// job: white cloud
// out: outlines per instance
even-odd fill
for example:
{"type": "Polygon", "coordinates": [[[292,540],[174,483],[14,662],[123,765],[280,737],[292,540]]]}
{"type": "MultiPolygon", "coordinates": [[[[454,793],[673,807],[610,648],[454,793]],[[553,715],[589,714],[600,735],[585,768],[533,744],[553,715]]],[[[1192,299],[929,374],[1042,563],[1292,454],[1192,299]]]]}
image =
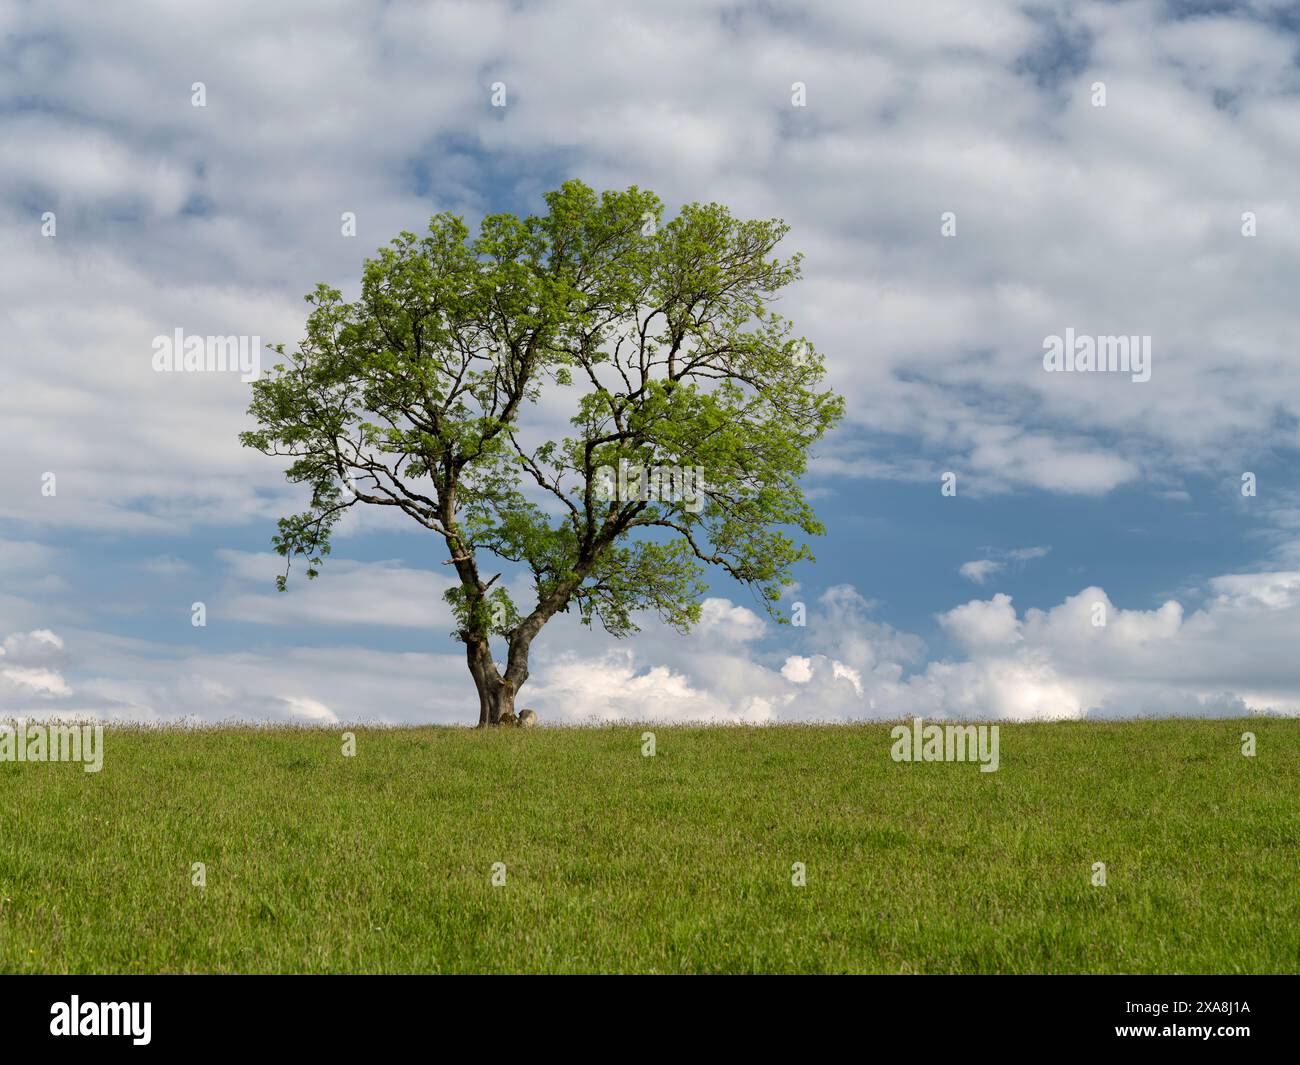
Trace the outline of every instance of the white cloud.
{"type": "Polygon", "coordinates": [[[5,638],[0,648],[0,655],[26,660],[43,659],[54,656],[64,648],[63,640],[55,633],[47,629],[37,629],[29,632],[13,634],[5,638]]]}
{"type": "Polygon", "coordinates": [[[804,684],[809,682],[812,678],[812,660],[807,657],[794,655],[787,658],[780,671],[782,676],[794,683],[804,684]]]}
{"type": "Polygon", "coordinates": [[[218,618],[270,625],[341,625],[384,626],[441,630],[451,627],[452,614],[442,595],[454,582],[438,573],[408,568],[396,561],[366,563],[333,557],[315,580],[308,580],[300,565],[292,573],[286,592],[276,591],[274,578],[284,572],[284,560],[275,554],[221,550],[217,556],[226,565],[230,579],[212,611],[218,618]]]}
{"type": "MultiPolygon", "coordinates": [[[[861,629],[861,638],[837,644],[823,636],[841,631],[847,611],[863,611],[865,601],[841,587],[814,606],[809,619],[825,618],[820,630],[810,623],[808,652],[780,656],[769,669],[753,662],[748,669],[723,668],[718,656],[695,656],[664,642],[650,642],[645,659],[670,659],[670,665],[652,665],[633,652],[613,658],[568,656],[563,664],[562,705],[572,700],[592,716],[618,717],[626,699],[629,719],[753,720],[759,700],[770,720],[896,719],[914,715],[1015,719],[1043,719],[1125,715],[1239,715],[1254,711],[1300,714],[1300,684],[1290,660],[1300,629],[1300,586],[1294,573],[1230,575],[1208,582],[1212,594],[1201,609],[1189,613],[1175,600],[1151,610],[1118,608],[1101,588],[1086,588],[1049,610],[1030,609],[1018,615],[1010,598],[1002,594],[954,607],[939,619],[965,657],[932,661],[915,669],[917,640],[883,626],[861,629]],[[1093,625],[1097,602],[1106,607],[1106,625],[1093,625]],[[839,656],[846,653],[860,664],[852,667],[839,656]],[[649,699],[632,695],[637,690],[654,692],[649,699]]],[[[538,690],[540,707],[556,690],[547,681],[538,690]]]]}
{"type": "Polygon", "coordinates": [[[8,250],[0,274],[13,311],[9,351],[25,353],[16,386],[0,404],[16,448],[0,473],[0,511],[23,522],[163,531],[205,522],[268,521],[290,498],[276,464],[236,446],[249,393],[238,380],[151,374],[149,339],[174,327],[294,342],[303,322],[301,295],[321,279],[348,285],[366,252],[446,205],[473,213],[488,205],[487,174],[512,174],[509,193],[531,199],[563,169],[601,185],[654,187],[670,202],[716,198],[747,214],[780,214],[792,223],[791,247],[807,251],[807,278],[785,308],[825,353],[858,429],[913,435],[926,458],[909,470],[870,447],[841,470],[928,477],[938,456],[951,456],[971,492],[1023,487],[1094,496],[1169,470],[1227,467],[1292,439],[1300,402],[1290,342],[1300,311],[1289,297],[1300,269],[1300,216],[1284,195],[1300,162],[1293,41],[1239,12],[1170,23],[1156,0],[1039,10],[1007,0],[969,11],[948,3],[811,10],[792,21],[763,8],[678,0],[632,10],[581,0],[557,8],[493,2],[389,6],[377,15],[286,2],[270,12],[250,0],[196,12],[98,13],[56,2],[25,7],[12,17],[13,62],[0,75],[0,88],[48,105],[0,117],[0,238],[8,250]],[[1139,332],[1154,337],[1154,377],[1146,386],[1108,377],[1043,373],[1040,341],[1070,325],[1089,333],[1139,332]],[[56,470],[65,486],[56,503],[30,491],[30,470],[56,470]],[[46,204],[61,215],[58,238],[41,238],[33,209],[46,204]],[[338,237],[341,211],[358,212],[358,240],[338,237]],[[1101,78],[1111,87],[1107,108],[1090,106],[1090,84],[1101,78]],[[1256,211],[1262,237],[1241,238],[1239,214],[1256,211]],[[938,237],[939,212],[958,214],[957,237],[938,237]],[[207,81],[208,107],[188,106],[192,81],[207,81]],[[507,84],[508,107],[487,106],[493,80],[507,84]],[[789,106],[793,80],[808,85],[808,108],[789,106]],[[420,172],[436,170],[436,202],[417,187],[420,172]],[[844,174],[872,195],[844,197],[844,174]],[[1055,23],[1070,44],[1046,50],[1055,23]],[[1061,68],[1039,83],[1045,55],[1061,68]]]}
{"type": "Polygon", "coordinates": [[[988,601],[975,600],[951,610],[939,617],[940,624],[960,646],[967,650],[983,650],[1006,647],[1021,641],[1020,625],[1009,596],[1000,592],[988,601]]]}
{"type": "Polygon", "coordinates": [[[699,637],[714,637],[730,643],[743,643],[761,638],[766,631],[767,623],[753,611],[720,598],[706,598],[701,605],[701,619],[695,630],[699,637]]]}
{"type": "Polygon", "coordinates": [[[0,713],[31,705],[30,699],[36,698],[40,707],[49,699],[61,699],[73,694],[69,684],[57,669],[51,667],[61,662],[64,643],[60,636],[50,630],[38,629],[7,636],[0,645],[0,713]]]}
{"type": "MultiPolygon", "coordinates": [[[[29,529],[158,536],[271,521],[301,503],[275,462],[238,447],[249,391],[235,376],[153,374],[150,339],[174,329],[295,341],[303,323],[302,293],[323,280],[354,288],[363,255],[438,210],[532,206],[559,175],[656,189],[669,204],[716,198],[741,214],[786,217],[807,276],[782,308],[825,354],[852,421],[815,464],[816,473],[926,480],[954,468],[964,496],[1025,490],[1098,497],[1126,485],[1176,493],[1182,474],[1230,470],[1297,444],[1300,217],[1290,194],[1300,162],[1295,38],[1236,13],[1168,23],[1164,3],[822,5],[791,20],[768,6],[674,0],[630,9],[584,0],[557,8],[498,3],[389,4],[378,13],[300,3],[89,7],[53,0],[0,13],[11,48],[0,91],[43,106],[0,116],[0,286],[6,294],[0,518],[29,529]],[[1065,329],[1153,336],[1153,380],[1044,373],[1041,341],[1065,329]],[[1054,21],[1078,44],[1053,70],[1043,47],[1054,21]],[[511,105],[493,113],[487,87],[502,79],[511,105]],[[343,210],[358,212],[359,238],[338,235],[343,210]],[[188,106],[192,81],[207,81],[208,107],[188,106]],[[788,106],[793,80],[808,84],[808,108],[788,106]],[[1258,214],[1259,238],[1240,236],[1242,210],[1258,214]],[[58,213],[58,237],[40,236],[40,213],[58,213]],[[957,214],[957,237],[939,236],[940,211],[957,214]],[[1090,106],[1092,81],[1108,83],[1108,107],[1090,106]],[[38,491],[44,471],[59,477],[55,498],[38,491]]],[[[1099,587],[1022,615],[1005,595],[953,607],[940,621],[964,659],[926,663],[924,641],[883,622],[854,587],[832,587],[793,633],[721,598],[707,601],[698,640],[668,640],[653,626],[626,652],[560,622],[526,692],[550,718],[663,715],[664,719],[759,720],[945,713],[1015,716],[1296,709],[1297,574],[1291,568],[1214,577],[1199,608],[1122,609],[1099,587]]],[[[63,623],[84,605],[47,606],[63,553],[24,535],[0,541],[0,622],[7,632],[0,711],[57,702],[110,716],[472,720],[472,692],[459,654],[409,655],[352,647],[207,652],[128,641],[63,623]]],[[[320,580],[273,592],[276,557],[226,551],[211,616],[269,627],[378,627],[446,632],[448,577],[400,562],[329,561],[320,580]]],[[[960,567],[977,584],[1047,552],[1037,546],[992,553],[960,567]]],[[[201,577],[173,555],[156,555],[140,568],[181,584],[201,577]]],[[[342,536],[403,526],[374,512],[348,516],[342,536]]],[[[548,399],[523,435],[545,436],[569,414],[548,399]]],[[[1293,541],[1277,548],[1283,566],[1300,561],[1293,541]]],[[[1278,507],[1267,515],[1277,529],[1297,520],[1278,507]]]]}
{"type": "Polygon", "coordinates": [[[338,717],[329,707],[315,699],[299,696],[283,697],[288,706],[288,713],[291,720],[303,719],[313,724],[331,724],[338,723],[338,717]]]}
{"type": "Polygon", "coordinates": [[[539,704],[544,722],[555,718],[566,723],[590,723],[599,721],[730,722],[765,720],[771,716],[755,709],[752,699],[747,705],[733,705],[713,693],[697,688],[690,678],[670,667],[658,665],[638,670],[632,652],[615,650],[595,660],[561,656],[521,693],[520,704],[539,704]]]}
{"type": "Polygon", "coordinates": [[[40,696],[65,696],[71,693],[65,680],[56,671],[21,667],[0,667],[0,682],[20,697],[33,694],[40,696]]]}
{"type": "Polygon", "coordinates": [[[1300,571],[1227,575],[1211,579],[1210,587],[1216,594],[1215,604],[1222,609],[1242,608],[1249,609],[1260,607],[1274,609],[1292,608],[1300,604],[1300,571]]]}
{"type": "Polygon", "coordinates": [[[977,584],[984,584],[990,577],[1007,569],[1008,563],[1022,563],[1044,557],[1052,550],[1047,546],[1034,546],[995,552],[998,558],[987,558],[969,561],[959,567],[959,574],[977,584]]]}
{"type": "MultiPolygon", "coordinates": [[[[1019,719],[1117,715],[1238,715],[1254,711],[1300,714],[1300,682],[1292,664],[1300,625],[1300,578],[1294,573],[1224,575],[1209,582],[1204,604],[1191,612],[1174,600],[1150,610],[1117,607],[1101,588],[1087,587],[1048,610],[1030,609],[1019,615],[1006,594],[961,604],[939,617],[962,656],[923,662],[924,643],[867,617],[870,605],[846,585],[831,590],[810,606],[808,630],[780,633],[803,644],[798,651],[765,648],[762,640],[682,640],[651,620],[635,641],[612,649],[569,617],[557,618],[536,646],[531,675],[518,704],[536,708],[546,724],[602,721],[747,722],[895,719],[911,716],[1019,719]],[[1106,625],[1093,624],[1097,603],[1105,606],[1106,625]]],[[[84,713],[137,720],[423,721],[474,724],[478,704],[461,655],[381,652],[355,646],[229,653],[171,649],[79,631],[73,639],[38,633],[11,635],[0,660],[0,713],[84,713]],[[58,650],[58,669],[37,662],[49,650],[58,650]]],[[[737,608],[720,599],[710,613],[729,618],[737,608]]]]}
{"type": "Polygon", "coordinates": [[[988,559],[968,561],[959,567],[960,575],[978,584],[983,584],[989,577],[1005,568],[1004,563],[988,559]]]}

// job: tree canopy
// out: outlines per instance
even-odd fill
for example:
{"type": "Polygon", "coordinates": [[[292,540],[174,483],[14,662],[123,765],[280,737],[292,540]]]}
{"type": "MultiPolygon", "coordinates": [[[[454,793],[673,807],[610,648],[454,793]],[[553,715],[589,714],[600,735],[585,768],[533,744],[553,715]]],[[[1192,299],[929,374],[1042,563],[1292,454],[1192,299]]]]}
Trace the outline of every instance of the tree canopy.
{"type": "Polygon", "coordinates": [[[650,610],[680,632],[698,620],[706,566],[717,566],[751,589],[773,616],[794,564],[812,556],[802,537],[824,533],[800,487],[811,447],[843,415],[843,400],[823,387],[824,360],[771,304],[800,274],[800,255],[776,256],[788,228],[781,220],[741,220],[719,204],[690,204],[665,223],[658,197],[636,188],[599,194],[573,180],[545,196],[546,212],[537,216],[488,215],[473,238],[459,216],[434,215],[424,236],[404,231],[365,265],[357,300],[323,283],[306,298],[311,307],[302,342],[253,384],[252,415],[258,427],[241,435],[244,445],[291,458],[287,478],[311,489],[308,509],[281,519],[274,544],[287,563],[300,556],[314,578],[330,549],[330,532],[346,509],[362,504],[396,508],[441,539],[458,580],[448,595],[479,693],[481,725],[511,718],[514,695],[527,678],[529,645],[548,619],[571,606],[618,637],[636,631],[636,613],[650,610]],[[495,568],[502,560],[527,567],[533,591],[526,602],[514,602],[495,568]],[[491,639],[508,644],[505,673],[492,660],[491,639]]]}

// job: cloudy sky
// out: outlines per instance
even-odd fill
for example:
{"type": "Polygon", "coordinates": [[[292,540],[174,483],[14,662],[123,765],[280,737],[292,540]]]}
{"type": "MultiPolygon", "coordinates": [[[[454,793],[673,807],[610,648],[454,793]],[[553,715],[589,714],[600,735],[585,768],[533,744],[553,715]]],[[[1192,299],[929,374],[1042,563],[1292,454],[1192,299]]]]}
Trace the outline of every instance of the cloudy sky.
{"type": "Polygon", "coordinates": [[[542,192],[573,176],[599,188],[650,187],[669,205],[718,200],[742,215],[785,218],[806,275],[781,308],[827,357],[833,384],[849,401],[846,423],[821,446],[807,484],[829,529],[790,599],[807,604],[806,627],[775,626],[741,587],[715,580],[698,633],[684,640],[647,619],[641,635],[619,642],[560,617],[542,635],[521,700],[550,722],[600,719],[745,720],[1300,713],[1300,202],[1300,16],[1293,2],[942,2],[801,5],[733,2],[64,3],[2,1],[0,20],[0,715],[474,723],[478,704],[443,601],[445,549],[426,532],[370,513],[350,516],[321,579],[275,593],[274,520],[302,504],[275,461],[238,446],[250,394],[237,374],[157,374],[151,366],[156,335],[246,334],[292,345],[302,333],[305,294],[321,280],[355,292],[363,259],[402,229],[421,230],[432,212],[537,211],[542,192]],[[1151,377],[1045,371],[1044,339],[1074,334],[1151,337],[1151,377]]]}

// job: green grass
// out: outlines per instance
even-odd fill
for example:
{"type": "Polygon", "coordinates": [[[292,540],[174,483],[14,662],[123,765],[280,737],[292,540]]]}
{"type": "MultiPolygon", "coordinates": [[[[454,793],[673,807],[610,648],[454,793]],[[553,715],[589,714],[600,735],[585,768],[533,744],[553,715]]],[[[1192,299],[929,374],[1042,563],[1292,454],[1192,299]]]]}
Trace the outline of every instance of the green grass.
{"type": "Polygon", "coordinates": [[[0,972],[201,972],[617,971],[658,972],[1300,972],[1300,720],[1003,724],[1000,771],[984,774],[971,764],[892,762],[888,727],[656,728],[657,756],[641,757],[641,727],[480,732],[458,729],[357,730],[357,756],[343,758],[339,730],[108,730],[104,771],[90,775],[74,764],[0,764],[0,972]],[[1258,735],[1258,756],[1242,757],[1239,736],[1247,728],[1258,735]],[[193,862],[206,863],[207,888],[190,885],[193,862]],[[1092,887],[1091,865],[1106,862],[1108,886],[1092,887]],[[806,864],[807,886],[791,886],[793,862],[806,864]],[[508,867],[505,886],[490,883],[496,861],[508,867]]]}

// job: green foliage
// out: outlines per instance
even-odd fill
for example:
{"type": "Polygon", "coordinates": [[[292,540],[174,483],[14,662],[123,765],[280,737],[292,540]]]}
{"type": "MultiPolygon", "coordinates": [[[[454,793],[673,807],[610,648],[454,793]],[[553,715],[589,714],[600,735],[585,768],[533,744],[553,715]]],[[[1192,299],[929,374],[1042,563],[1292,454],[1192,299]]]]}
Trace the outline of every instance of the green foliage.
{"type": "Polygon", "coordinates": [[[533,634],[554,613],[576,604],[582,618],[621,635],[635,630],[634,613],[648,609],[683,630],[697,617],[704,565],[721,566],[772,609],[797,562],[813,557],[802,538],[824,532],[799,488],[811,448],[843,414],[843,400],[822,387],[823,359],[770,305],[799,275],[799,255],[782,260],[774,251],[788,228],[779,220],[739,220],[718,204],[691,204],[663,225],[659,199],[637,188],[601,194],[574,180],[547,195],[545,215],[488,215],[474,238],[456,216],[435,215],[424,237],[406,231],[365,264],[359,298],[350,302],[326,284],[305,298],[311,306],[303,342],[254,385],[250,412],[258,427],[241,435],[244,445],[292,459],[286,476],[311,491],[307,510],[282,519],[273,545],[285,559],[304,558],[312,578],[328,553],[331,531],[344,511],[360,503],[397,508],[443,539],[461,584],[449,594],[463,636],[533,634]],[[680,491],[609,497],[597,490],[602,471],[621,465],[698,473],[700,491],[689,499],[680,491]],[[492,556],[529,567],[537,604],[522,614],[479,568],[492,556]],[[569,433],[537,432],[562,396],[572,402],[569,433]]]}

